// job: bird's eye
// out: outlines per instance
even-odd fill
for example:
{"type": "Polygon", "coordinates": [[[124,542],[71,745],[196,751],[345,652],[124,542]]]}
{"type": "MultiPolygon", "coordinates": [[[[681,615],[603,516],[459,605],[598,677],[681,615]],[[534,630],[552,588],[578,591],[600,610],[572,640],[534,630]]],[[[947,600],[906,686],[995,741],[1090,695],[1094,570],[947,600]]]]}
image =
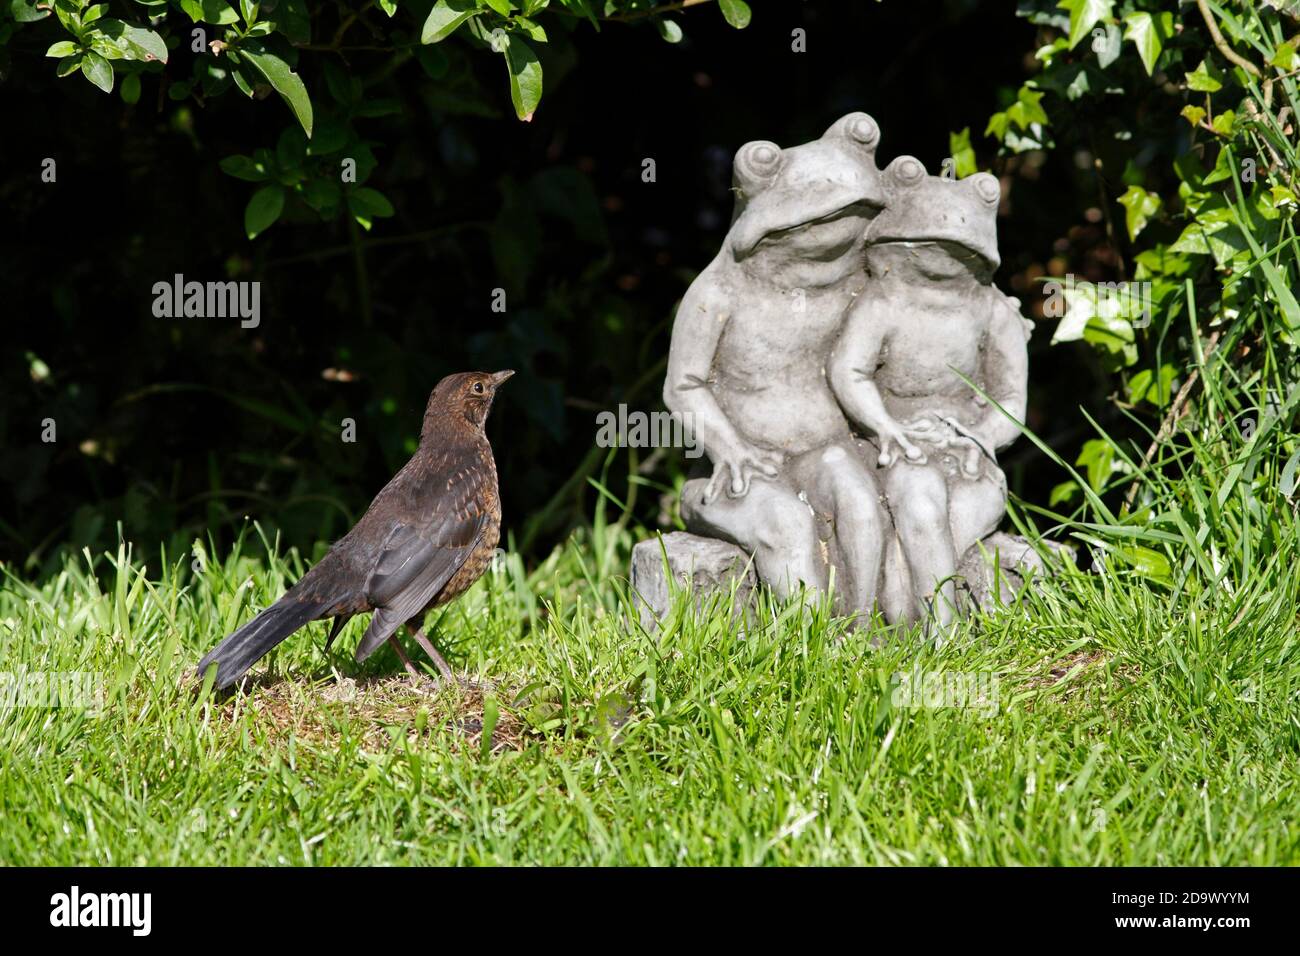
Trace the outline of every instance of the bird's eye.
{"type": "Polygon", "coordinates": [[[477,394],[481,394],[484,392],[484,388],[482,382],[476,382],[473,387],[473,391],[477,394]]]}

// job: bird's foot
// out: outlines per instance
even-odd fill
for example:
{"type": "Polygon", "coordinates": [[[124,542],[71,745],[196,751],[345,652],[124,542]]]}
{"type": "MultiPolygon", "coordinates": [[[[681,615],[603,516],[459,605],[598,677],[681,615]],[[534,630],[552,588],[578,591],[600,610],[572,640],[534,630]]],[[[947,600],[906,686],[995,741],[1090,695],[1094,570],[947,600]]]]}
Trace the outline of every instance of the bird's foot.
{"type": "Polygon", "coordinates": [[[421,630],[412,629],[413,636],[434,664],[444,680],[454,683],[454,671],[421,630]]]}

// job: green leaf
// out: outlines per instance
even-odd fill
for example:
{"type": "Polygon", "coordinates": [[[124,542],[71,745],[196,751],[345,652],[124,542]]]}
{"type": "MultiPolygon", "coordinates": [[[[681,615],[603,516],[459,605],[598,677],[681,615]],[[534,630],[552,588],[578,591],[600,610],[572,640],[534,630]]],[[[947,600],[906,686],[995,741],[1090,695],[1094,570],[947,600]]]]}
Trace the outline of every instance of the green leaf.
{"type": "Polygon", "coordinates": [[[81,70],[86,79],[105,93],[112,91],[114,81],[112,68],[108,61],[98,54],[92,51],[87,51],[81,62],[81,70]]]}
{"type": "Polygon", "coordinates": [[[749,5],[743,0],[717,0],[721,12],[726,21],[734,28],[743,29],[749,25],[752,15],[749,5]]]}
{"type": "Polygon", "coordinates": [[[1222,89],[1222,84],[1218,73],[1207,60],[1203,60],[1194,72],[1184,73],[1189,89],[1193,91],[1212,93],[1222,89]]]}
{"type": "Polygon", "coordinates": [[[81,32],[80,4],[71,0],[54,0],[54,10],[61,24],[70,32],[79,37],[81,32]]]}
{"type": "Polygon", "coordinates": [[[1152,580],[1166,583],[1173,579],[1169,562],[1165,556],[1151,549],[1131,544],[1122,544],[1114,547],[1114,553],[1130,564],[1139,576],[1152,580]]]}
{"type": "Polygon", "coordinates": [[[1022,129],[1028,129],[1034,122],[1046,126],[1049,122],[1049,118],[1041,106],[1041,102],[1044,92],[1025,86],[1019,90],[1017,101],[1006,110],[1006,117],[1022,129]]]}
{"type": "Polygon", "coordinates": [[[250,240],[271,226],[280,216],[283,210],[285,195],[283,188],[278,185],[270,185],[257,190],[251,198],[245,210],[245,231],[250,240]]]}
{"type": "Polygon", "coordinates": [[[141,83],[139,73],[130,73],[125,75],[119,90],[119,93],[123,101],[129,105],[133,105],[137,103],[139,99],[141,91],[141,83]]]}
{"type": "Polygon", "coordinates": [[[680,42],[683,37],[681,26],[671,19],[661,17],[654,20],[656,28],[662,38],[667,42],[673,44],[680,42]]]}
{"type": "Polygon", "coordinates": [[[1134,240],[1150,219],[1160,208],[1161,200],[1158,194],[1149,192],[1138,186],[1131,186],[1117,201],[1126,209],[1126,224],[1130,240],[1134,240]]]}
{"type": "Polygon", "coordinates": [[[350,210],[368,219],[373,218],[385,218],[394,215],[394,208],[389,200],[377,190],[365,186],[351,190],[348,194],[348,203],[350,210]]]}
{"type": "Polygon", "coordinates": [[[1212,129],[1218,134],[1226,137],[1231,135],[1235,126],[1235,113],[1231,110],[1225,110],[1214,117],[1211,123],[1212,129]]]}
{"type": "Polygon", "coordinates": [[[96,30],[110,39],[113,44],[129,59],[141,61],[155,61],[166,63],[168,58],[168,50],[161,36],[151,30],[115,19],[110,18],[99,21],[96,25],[96,30]]]}
{"type": "Polygon", "coordinates": [[[308,154],[312,156],[320,156],[327,155],[342,148],[347,144],[350,134],[348,126],[339,120],[329,117],[322,117],[316,122],[313,135],[308,145],[308,154]]]}
{"type": "Polygon", "coordinates": [[[1155,15],[1144,11],[1131,14],[1125,18],[1125,39],[1133,40],[1148,75],[1153,75],[1155,64],[1163,48],[1164,42],[1171,36],[1173,28],[1173,14],[1166,11],[1155,15]]]}
{"type": "Polygon", "coordinates": [[[22,23],[35,22],[48,17],[50,12],[49,8],[37,9],[35,4],[38,0],[12,0],[10,7],[11,14],[16,22],[22,23]]]}
{"type": "Polygon", "coordinates": [[[427,17],[421,32],[421,44],[438,43],[450,35],[466,21],[479,11],[472,0],[437,0],[427,17]]]}
{"type": "Polygon", "coordinates": [[[535,53],[527,42],[519,36],[510,37],[505,53],[510,81],[511,98],[517,115],[523,121],[530,122],[542,95],[543,83],[542,67],[535,53]]]}
{"type": "Polygon", "coordinates": [[[1063,503],[1067,503],[1077,496],[1081,490],[1078,483],[1072,480],[1055,485],[1050,492],[1048,506],[1053,507],[1063,503]]]}
{"type": "Polygon", "coordinates": [[[71,41],[60,41],[51,45],[47,50],[45,56],[48,57],[57,57],[61,58],[73,55],[78,51],[79,47],[71,41]]]}
{"type": "Polygon", "coordinates": [[[972,175],[978,171],[975,153],[971,144],[971,137],[970,128],[966,127],[959,132],[950,133],[949,140],[950,155],[954,164],[954,175],[959,179],[972,175]]]}
{"type": "Polygon", "coordinates": [[[1111,15],[1115,0],[1061,0],[1056,7],[1069,12],[1069,45],[1072,49],[1091,33],[1094,26],[1111,15]]]}
{"type": "Polygon", "coordinates": [[[1207,114],[1203,107],[1189,105],[1184,107],[1180,114],[1193,126],[1198,126],[1207,114]]]}
{"type": "Polygon", "coordinates": [[[238,154],[222,159],[219,164],[220,169],[227,174],[246,181],[257,182],[263,182],[269,179],[269,174],[263,165],[248,156],[238,154]]]}
{"type": "Polygon", "coordinates": [[[1269,59],[1269,64],[1288,72],[1295,70],[1300,63],[1300,57],[1297,53],[1297,43],[1300,38],[1296,38],[1289,41],[1279,44],[1273,56],[1269,59]]]}
{"type": "Polygon", "coordinates": [[[451,63],[441,48],[433,46],[419,46],[414,51],[415,56],[427,76],[435,80],[441,80],[447,73],[451,63]]]}
{"type": "Polygon", "coordinates": [[[267,81],[287,103],[307,135],[311,135],[313,123],[313,110],[306,88],[299,76],[279,57],[264,50],[254,50],[244,46],[239,48],[241,56],[265,77],[267,81]]]}
{"type": "Polygon", "coordinates": [[[219,25],[228,25],[236,23],[239,19],[238,15],[230,5],[222,0],[179,0],[180,7],[190,18],[194,22],[203,22],[219,25]]]}
{"type": "Polygon", "coordinates": [[[280,0],[273,13],[272,20],[275,30],[281,33],[294,45],[307,44],[311,42],[311,24],[310,13],[304,0],[280,0]]]}
{"type": "MultiPolygon", "coordinates": [[[[1113,64],[1119,57],[1122,51],[1123,37],[1122,32],[1117,24],[1109,23],[1105,25],[1105,36],[1100,44],[1095,37],[1091,47],[1097,56],[1098,66],[1104,69],[1113,64]]],[[[1080,75],[1086,77],[1087,71],[1083,70],[1080,75]]]]}
{"type": "Polygon", "coordinates": [[[506,17],[510,16],[512,5],[508,0],[483,0],[489,7],[500,15],[506,17]]]}
{"type": "Polygon", "coordinates": [[[1088,483],[1094,491],[1100,491],[1109,479],[1114,470],[1115,458],[1115,448],[1107,441],[1100,439],[1086,441],[1074,464],[1085,467],[1088,483]]]}
{"type": "Polygon", "coordinates": [[[514,23],[531,39],[535,41],[544,43],[548,41],[547,35],[543,27],[534,21],[525,17],[519,16],[514,18],[514,23]]]}

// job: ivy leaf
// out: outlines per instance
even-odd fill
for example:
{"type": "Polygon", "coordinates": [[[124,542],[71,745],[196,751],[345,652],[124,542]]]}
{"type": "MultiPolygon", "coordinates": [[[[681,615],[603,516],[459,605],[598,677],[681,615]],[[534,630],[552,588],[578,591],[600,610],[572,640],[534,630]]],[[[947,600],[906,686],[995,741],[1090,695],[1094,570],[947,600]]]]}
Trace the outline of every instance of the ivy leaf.
{"type": "Polygon", "coordinates": [[[1126,209],[1126,224],[1130,240],[1134,240],[1160,208],[1161,200],[1158,194],[1147,191],[1139,186],[1133,185],[1117,201],[1126,209]]]}
{"type": "Polygon", "coordinates": [[[970,128],[966,127],[959,132],[949,134],[949,148],[954,167],[953,171],[956,178],[961,179],[974,174],[978,169],[975,153],[971,144],[971,137],[970,128]]]}
{"type": "Polygon", "coordinates": [[[1214,70],[1207,60],[1203,60],[1195,71],[1185,73],[1185,78],[1189,89],[1193,91],[1211,93],[1216,92],[1222,89],[1222,84],[1218,76],[1218,71],[1214,70]]]}
{"type": "Polygon", "coordinates": [[[1094,491],[1101,491],[1114,470],[1115,454],[1113,446],[1107,441],[1100,439],[1093,439],[1086,442],[1075,461],[1075,465],[1084,466],[1089,484],[1094,491]]]}
{"type": "Polygon", "coordinates": [[[1198,126],[1207,114],[1203,107],[1189,105],[1184,107],[1180,114],[1193,126],[1198,126]]]}
{"type": "Polygon", "coordinates": [[[543,81],[542,66],[531,46],[519,36],[510,37],[504,54],[507,62],[510,80],[511,99],[518,117],[525,122],[530,122],[542,95],[543,81]]]}
{"type": "Polygon", "coordinates": [[[112,92],[114,82],[112,68],[108,61],[99,54],[92,51],[86,51],[81,62],[81,70],[86,79],[105,93],[112,92]]]}
{"type": "Polygon", "coordinates": [[[239,49],[241,57],[255,68],[287,103],[306,133],[310,137],[313,125],[313,109],[305,86],[299,76],[279,57],[264,50],[255,50],[242,45],[239,49]]]}
{"type": "Polygon", "coordinates": [[[1056,505],[1069,502],[1079,494],[1080,489],[1078,483],[1072,480],[1068,480],[1053,487],[1050,493],[1048,507],[1055,507],[1056,505]]]}
{"type": "Polygon", "coordinates": [[[748,26],[751,20],[752,14],[750,7],[744,0],[718,0],[719,7],[725,20],[734,28],[742,29],[748,26]]]}
{"type": "Polygon", "coordinates": [[[1008,108],[1005,115],[1010,120],[1022,129],[1028,129],[1034,122],[1046,126],[1049,122],[1049,118],[1041,106],[1041,100],[1045,93],[1025,86],[1019,90],[1017,101],[1008,108]]]}
{"type": "Polygon", "coordinates": [[[283,188],[278,185],[270,185],[257,190],[247,204],[244,217],[246,234],[250,240],[271,226],[280,216],[283,210],[285,196],[283,188]]]}
{"type": "Polygon", "coordinates": [[[1091,32],[1094,26],[1111,15],[1115,0],[1062,0],[1057,4],[1057,8],[1069,12],[1069,45],[1072,50],[1091,32]]]}
{"type": "Polygon", "coordinates": [[[1215,116],[1211,123],[1212,129],[1218,134],[1226,137],[1230,136],[1235,126],[1235,113],[1231,110],[1225,110],[1215,116]]]}
{"type": "Polygon", "coordinates": [[[1173,28],[1173,15],[1166,11],[1153,16],[1150,12],[1141,11],[1125,17],[1125,39],[1133,40],[1148,75],[1153,75],[1155,64],[1163,48],[1164,42],[1171,36],[1173,28]]]}
{"type": "Polygon", "coordinates": [[[438,43],[450,35],[466,21],[478,12],[477,8],[473,0],[437,0],[427,17],[421,32],[421,44],[438,43]]]}
{"type": "Polygon", "coordinates": [[[1293,38],[1292,40],[1279,44],[1273,56],[1269,61],[1270,64],[1288,72],[1294,70],[1300,63],[1300,58],[1297,54],[1297,43],[1300,38],[1293,38]]]}
{"type": "Polygon", "coordinates": [[[1098,58],[1098,65],[1104,69],[1108,67],[1118,59],[1122,51],[1123,35],[1117,24],[1106,24],[1104,41],[1098,45],[1095,37],[1092,47],[1098,58]]]}

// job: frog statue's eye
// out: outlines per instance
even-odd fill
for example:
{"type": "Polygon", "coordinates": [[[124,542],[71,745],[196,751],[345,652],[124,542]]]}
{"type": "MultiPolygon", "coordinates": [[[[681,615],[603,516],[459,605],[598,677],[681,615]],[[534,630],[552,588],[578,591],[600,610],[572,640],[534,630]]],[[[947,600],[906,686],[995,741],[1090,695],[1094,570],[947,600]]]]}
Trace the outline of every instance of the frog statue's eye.
{"type": "Polygon", "coordinates": [[[735,159],[734,168],[738,184],[743,188],[750,189],[763,185],[778,173],[781,163],[781,149],[775,144],[768,141],[756,141],[747,144],[738,151],[735,159]]]}
{"type": "Polygon", "coordinates": [[[990,173],[979,173],[970,177],[969,180],[979,197],[987,204],[991,205],[999,201],[1001,194],[1000,181],[990,173]]]}
{"type": "Polygon", "coordinates": [[[850,139],[866,147],[874,147],[878,142],[880,135],[879,127],[871,117],[864,113],[857,113],[845,118],[844,130],[850,139]]]}
{"type": "Polygon", "coordinates": [[[924,165],[914,157],[904,156],[896,158],[890,165],[888,171],[894,181],[903,186],[912,186],[921,182],[926,176],[924,165]]]}

